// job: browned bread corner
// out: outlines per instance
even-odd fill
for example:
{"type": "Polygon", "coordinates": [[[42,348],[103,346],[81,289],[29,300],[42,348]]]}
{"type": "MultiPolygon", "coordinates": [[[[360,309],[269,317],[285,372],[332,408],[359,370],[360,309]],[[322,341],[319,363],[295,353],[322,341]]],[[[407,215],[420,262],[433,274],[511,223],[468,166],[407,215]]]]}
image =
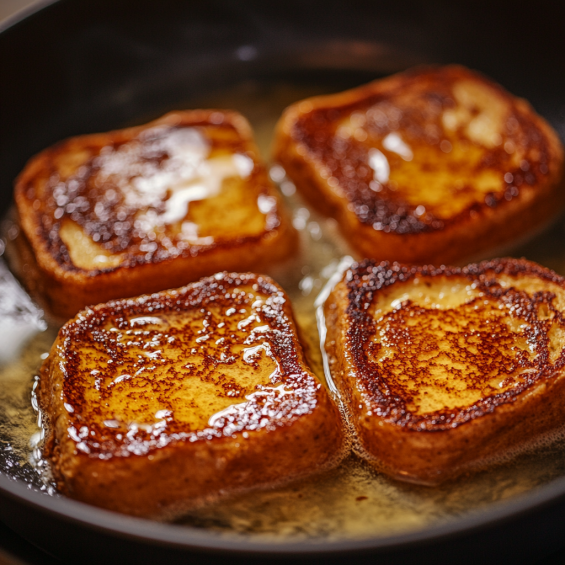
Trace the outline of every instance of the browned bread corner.
{"type": "Polygon", "coordinates": [[[48,430],[45,450],[61,491],[74,498],[101,507],[133,515],[157,518],[172,518],[192,506],[241,490],[276,484],[320,470],[338,462],[343,451],[343,436],[340,415],[327,392],[307,366],[297,334],[288,297],[270,278],[258,275],[221,273],[177,290],[101,304],[86,310],[63,326],[41,371],[38,399],[48,430]]]}
{"type": "Polygon", "coordinates": [[[510,455],[527,443],[565,424],[565,280],[553,272],[527,260],[499,259],[459,268],[404,265],[367,260],[352,266],[333,290],[324,307],[327,330],[325,345],[332,377],[358,438],[362,456],[382,471],[399,479],[428,484],[436,484],[510,455]]]}
{"type": "Polygon", "coordinates": [[[250,126],[242,116],[232,111],[195,110],[169,114],[146,125],[113,132],[72,138],[47,149],[31,159],[16,182],[15,197],[21,230],[18,240],[20,273],[27,286],[54,315],[68,319],[86,305],[176,287],[222,270],[262,270],[293,252],[296,242],[296,236],[276,189],[272,186],[253,140],[250,126]]]}
{"type": "Polygon", "coordinates": [[[274,155],[309,202],[322,212],[336,218],[345,236],[362,257],[422,264],[448,264],[487,254],[542,227],[562,209],[565,200],[563,148],[554,130],[523,99],[517,98],[480,74],[459,66],[414,69],[338,94],[311,98],[291,105],[278,123],[274,155]]]}

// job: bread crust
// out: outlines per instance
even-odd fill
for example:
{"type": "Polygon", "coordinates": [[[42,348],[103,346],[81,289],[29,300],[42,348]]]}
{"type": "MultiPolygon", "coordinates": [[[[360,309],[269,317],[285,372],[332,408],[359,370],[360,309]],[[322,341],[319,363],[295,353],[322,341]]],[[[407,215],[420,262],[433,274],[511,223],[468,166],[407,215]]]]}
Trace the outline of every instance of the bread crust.
{"type": "Polygon", "coordinates": [[[278,193],[272,184],[253,141],[250,126],[242,116],[232,111],[196,110],[171,113],[146,125],[112,132],[71,138],[45,150],[31,159],[16,181],[15,200],[22,237],[15,242],[20,256],[18,274],[51,314],[62,319],[70,318],[87,305],[176,287],[223,270],[250,269],[261,271],[289,256],[296,249],[297,237],[278,193]],[[226,186],[222,180],[201,198],[188,196],[188,201],[168,206],[168,202],[184,190],[182,174],[195,176],[190,159],[210,169],[201,173],[205,181],[221,174],[227,162],[235,171],[244,160],[241,184],[226,186]],[[81,234],[72,252],[63,237],[69,225],[81,234]],[[77,265],[84,257],[98,252],[101,265],[77,265]],[[195,232],[187,236],[182,231],[186,224],[195,232]],[[167,180],[180,186],[179,190],[167,186],[167,180]],[[184,205],[187,215],[178,212],[184,205]]]}
{"type": "Polygon", "coordinates": [[[336,218],[344,235],[362,257],[421,264],[452,264],[476,257],[526,234],[547,223],[561,211],[565,202],[563,148],[557,134],[545,120],[535,113],[527,101],[517,98],[481,75],[459,66],[418,68],[341,93],[311,98],[292,105],[284,113],[277,126],[274,155],[311,205],[323,213],[336,218]],[[379,172],[370,163],[375,150],[384,169],[379,172]]]}
{"type": "Polygon", "coordinates": [[[281,289],[267,276],[222,273],[174,291],[102,304],[84,311],[63,326],[41,371],[38,399],[48,430],[45,450],[61,492],[84,502],[123,513],[166,520],[179,515],[188,508],[236,492],[285,482],[338,463],[343,451],[343,434],[339,412],[324,388],[308,368],[296,332],[289,300],[281,289]],[[167,340],[168,351],[156,351],[145,364],[137,361],[155,340],[167,340]],[[277,367],[265,384],[260,381],[267,361],[277,367]],[[156,330],[156,317],[177,324],[156,330]],[[146,345],[133,351],[130,344],[141,338],[146,345]],[[132,378],[133,370],[141,363],[141,377],[132,378]],[[194,322],[209,333],[194,332],[194,322]]]}
{"type": "Polygon", "coordinates": [[[331,374],[359,440],[362,455],[380,470],[398,479],[425,484],[438,484],[474,469],[480,469],[563,425],[565,421],[562,407],[565,396],[565,349],[561,332],[565,325],[565,280],[551,271],[525,260],[500,259],[460,268],[406,266],[395,263],[365,261],[352,267],[333,291],[325,305],[327,336],[325,346],[330,362],[331,374]],[[403,289],[426,284],[424,296],[434,284],[455,285],[462,281],[472,289],[467,303],[438,313],[402,298],[403,289]],[[394,307],[396,311],[373,310],[375,303],[392,292],[401,297],[394,307]],[[422,409],[434,388],[444,395],[445,405],[422,409]],[[389,360],[386,353],[372,354],[377,343],[387,343],[393,352],[389,360]],[[449,328],[441,339],[434,337],[434,315],[442,326],[449,328]],[[532,355],[521,353],[520,341],[525,335],[534,350],[532,355]],[[505,313],[503,323],[517,328],[514,333],[497,324],[501,319],[495,309],[505,313]],[[462,392],[469,393],[471,400],[457,402],[457,394],[462,399],[462,392]],[[482,301],[492,303],[493,310],[482,310],[482,301]],[[472,310],[480,314],[465,318],[472,310]],[[437,370],[447,360],[447,369],[437,370]],[[395,362],[401,362],[401,369],[395,370],[395,362]],[[395,327],[393,319],[404,321],[395,327]],[[441,380],[447,371],[448,381],[441,380]]]}

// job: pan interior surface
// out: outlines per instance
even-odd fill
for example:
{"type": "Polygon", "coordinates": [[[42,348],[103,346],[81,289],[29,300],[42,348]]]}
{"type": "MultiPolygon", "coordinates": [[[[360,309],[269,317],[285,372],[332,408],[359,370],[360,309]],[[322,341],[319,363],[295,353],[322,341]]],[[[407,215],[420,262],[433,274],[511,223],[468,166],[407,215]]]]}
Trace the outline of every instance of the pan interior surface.
{"type": "MultiPolygon", "coordinates": [[[[377,473],[355,455],[349,456],[338,468],[286,486],[234,496],[192,511],[176,523],[180,525],[263,542],[292,542],[314,540],[337,541],[386,537],[417,531],[484,510],[494,504],[512,499],[561,477],[565,470],[565,441],[558,433],[555,438],[536,445],[517,458],[483,472],[435,488],[401,483],[377,473]]],[[[5,346],[4,363],[0,376],[4,384],[0,407],[2,440],[5,446],[3,464],[9,474],[53,495],[55,491],[43,472],[36,445],[40,440],[31,403],[33,378],[55,335],[55,328],[42,326],[37,313],[21,294],[15,300],[21,300],[17,310],[25,313],[32,334],[36,327],[36,335],[23,337],[20,356],[9,358],[5,346]]],[[[284,287],[292,301],[298,321],[312,351],[312,367],[323,381],[324,375],[319,351],[314,302],[321,288],[335,272],[342,257],[354,254],[339,234],[334,222],[320,216],[306,206],[280,168],[273,165],[271,175],[278,183],[293,214],[293,223],[301,234],[302,252],[297,256],[271,273],[284,287]]],[[[314,83],[284,78],[270,81],[246,81],[228,89],[209,93],[203,97],[178,103],[181,108],[203,107],[234,108],[251,119],[262,154],[267,160],[274,125],[283,109],[290,103],[310,95],[336,90],[336,85],[319,77],[314,83]]],[[[515,251],[515,255],[551,264],[561,273],[565,273],[565,261],[561,261],[558,246],[552,258],[540,256],[539,249],[547,250],[565,225],[562,221],[553,229],[515,251]]],[[[6,219],[5,228],[7,235],[18,229],[6,219]]],[[[341,75],[342,87],[351,82],[351,77],[341,75]]],[[[336,71],[331,78],[335,83],[340,76],[336,71]]]]}
{"type": "MultiPolygon", "coordinates": [[[[238,10],[230,3],[213,3],[220,16],[200,8],[191,25],[175,26],[177,47],[167,44],[165,31],[156,26],[155,36],[146,41],[119,20],[126,15],[118,9],[112,16],[108,3],[102,2],[98,24],[62,37],[58,48],[65,65],[56,68],[66,86],[48,87],[37,108],[24,117],[24,104],[31,102],[28,92],[11,117],[3,117],[1,190],[3,210],[8,211],[13,179],[35,151],[69,135],[105,130],[143,123],[169,110],[199,107],[234,108],[250,119],[265,160],[269,160],[272,129],[285,106],[306,96],[343,90],[415,64],[454,62],[465,63],[491,75],[510,89],[528,98],[562,135],[565,130],[565,111],[562,80],[547,82],[547,60],[529,76],[542,77],[534,89],[531,80],[520,79],[518,74],[480,51],[448,50],[458,42],[446,37],[442,50],[429,36],[422,38],[417,16],[433,17],[415,2],[413,14],[403,20],[402,14],[385,14],[389,22],[403,22],[402,47],[394,42],[391,31],[381,33],[386,40],[376,41],[365,25],[358,38],[344,28],[356,21],[346,21],[334,36],[314,23],[312,37],[307,37],[306,14],[302,14],[298,39],[279,29],[280,49],[264,38],[275,26],[276,12],[256,10],[247,2],[238,10]],[[193,34],[181,48],[181,31],[193,34]],[[242,23],[238,30],[229,24],[230,16],[242,23]],[[205,39],[195,48],[198,29],[205,39]],[[120,75],[120,68],[127,69],[127,79],[120,75]],[[221,30],[230,29],[228,36],[221,38],[221,30]],[[67,50],[74,40],[74,54],[67,50]],[[59,88],[62,100],[55,99],[59,88]]],[[[352,454],[338,469],[283,487],[233,497],[191,512],[176,524],[190,529],[216,533],[221,537],[259,542],[288,543],[305,541],[382,540],[392,536],[419,531],[470,516],[485,516],[500,503],[529,494],[565,476],[565,441],[560,437],[530,450],[512,461],[438,488],[402,484],[379,475],[352,454]]],[[[23,310],[20,354],[8,355],[16,346],[1,345],[0,392],[0,472],[43,493],[37,496],[57,496],[33,460],[38,431],[31,400],[34,375],[53,340],[56,328],[43,326],[41,317],[20,294],[16,296],[15,320],[23,310]]],[[[271,171],[293,212],[294,225],[299,229],[305,253],[274,275],[288,291],[308,340],[317,351],[314,299],[343,256],[352,253],[332,222],[318,216],[302,202],[289,181],[276,168],[271,171]]],[[[565,224],[561,219],[553,227],[510,254],[539,262],[565,276],[565,256],[561,242],[565,224]]],[[[166,28],[180,4],[169,1],[161,25],[166,28]]],[[[141,3],[139,23],[151,29],[148,7],[141,3]]],[[[7,245],[15,227],[8,219],[4,226],[7,245]]],[[[314,356],[313,367],[322,379],[321,359],[314,356]]],[[[47,8],[55,17],[69,2],[47,8]]],[[[39,13],[28,26],[40,26],[39,13]]],[[[447,17],[453,17],[453,9],[447,9],[447,17]]]]}

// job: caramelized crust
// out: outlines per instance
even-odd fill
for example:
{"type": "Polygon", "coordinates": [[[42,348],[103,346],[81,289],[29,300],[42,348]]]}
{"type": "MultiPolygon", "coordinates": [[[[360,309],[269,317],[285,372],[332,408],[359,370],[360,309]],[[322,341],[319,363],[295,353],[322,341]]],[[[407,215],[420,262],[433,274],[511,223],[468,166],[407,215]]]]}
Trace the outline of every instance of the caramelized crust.
{"type": "Polygon", "coordinates": [[[563,184],[563,149],[555,132],[524,100],[516,98],[483,76],[458,66],[414,69],[337,95],[315,97],[295,104],[287,109],[278,124],[274,155],[312,205],[337,219],[345,235],[362,256],[416,263],[447,263],[459,261],[505,243],[545,223],[561,209],[565,196],[563,184]]]}
{"type": "Polygon", "coordinates": [[[525,260],[500,259],[460,268],[403,266],[396,263],[365,261],[352,267],[333,291],[325,305],[327,328],[326,348],[333,378],[357,432],[365,457],[386,472],[404,480],[434,484],[456,476],[469,469],[481,466],[487,458],[504,456],[509,451],[565,423],[562,405],[565,399],[565,280],[551,271],[525,260]]]}
{"type": "Polygon", "coordinates": [[[49,429],[46,450],[62,493],[101,507],[139,516],[172,517],[190,506],[236,490],[268,485],[313,472],[339,459],[343,441],[339,414],[326,391],[307,367],[297,335],[289,302],[283,291],[268,277],[222,273],[177,290],[104,304],[85,310],[63,327],[40,374],[39,401],[49,429]]]}
{"type": "Polygon", "coordinates": [[[67,319],[88,304],[175,287],[225,269],[261,269],[291,253],[295,245],[295,235],[277,192],[271,184],[253,141],[249,125],[241,115],[228,111],[197,110],[172,113],[146,125],[114,132],[73,138],[45,150],[30,161],[16,182],[15,198],[23,235],[18,242],[24,264],[20,270],[29,288],[36,291],[53,314],[67,319]]]}

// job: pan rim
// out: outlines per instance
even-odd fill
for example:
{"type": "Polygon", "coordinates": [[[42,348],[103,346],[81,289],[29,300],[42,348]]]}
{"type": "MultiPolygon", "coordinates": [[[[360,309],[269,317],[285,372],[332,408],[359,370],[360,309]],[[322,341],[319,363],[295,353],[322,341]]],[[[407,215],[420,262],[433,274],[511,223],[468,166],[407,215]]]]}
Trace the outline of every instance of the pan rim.
{"type": "Polygon", "coordinates": [[[51,5],[58,3],[61,0],[35,0],[35,2],[15,12],[2,21],[0,21],[0,35],[17,24],[36,14],[38,12],[51,5]]]}
{"type": "Polygon", "coordinates": [[[426,543],[457,537],[493,527],[558,503],[565,499],[565,476],[514,499],[494,504],[489,508],[477,511],[465,516],[410,532],[385,536],[354,539],[291,541],[262,541],[237,535],[231,536],[189,526],[166,523],[124,515],[96,507],[62,496],[53,497],[32,489],[21,481],[11,479],[0,472],[0,493],[52,516],[103,533],[143,543],[216,553],[251,553],[257,555],[316,555],[386,550],[413,547],[426,543]]]}

